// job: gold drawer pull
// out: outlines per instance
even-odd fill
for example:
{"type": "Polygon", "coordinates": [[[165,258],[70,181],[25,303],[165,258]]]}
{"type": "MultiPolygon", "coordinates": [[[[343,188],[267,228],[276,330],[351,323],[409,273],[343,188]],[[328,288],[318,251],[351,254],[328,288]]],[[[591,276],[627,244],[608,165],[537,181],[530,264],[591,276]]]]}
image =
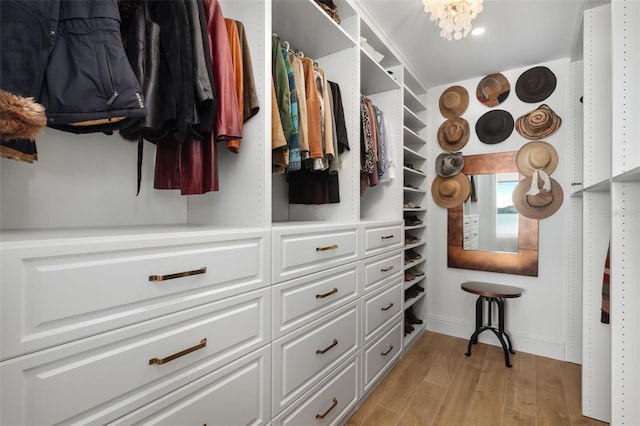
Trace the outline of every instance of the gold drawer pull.
{"type": "Polygon", "coordinates": [[[333,398],[332,403],[332,404],[327,411],[326,411],[322,414],[316,414],[315,418],[318,420],[322,420],[323,419],[337,406],[338,402],[336,398],[333,398]]]}
{"type": "Polygon", "coordinates": [[[381,308],[382,311],[386,311],[390,309],[390,308],[394,306],[393,302],[392,302],[386,307],[381,308]]]}
{"type": "Polygon", "coordinates": [[[201,339],[200,344],[196,345],[192,347],[179,352],[162,359],[158,358],[153,358],[149,360],[149,365],[154,365],[152,364],[161,365],[167,363],[173,360],[205,347],[206,345],[207,339],[201,339]]]}
{"type": "Polygon", "coordinates": [[[394,269],[394,268],[393,264],[392,266],[386,268],[382,268],[381,271],[382,272],[386,272],[390,271],[394,269]]]}
{"type": "Polygon", "coordinates": [[[381,237],[381,239],[389,239],[394,237],[393,233],[392,235],[384,236],[381,237]]]}
{"type": "Polygon", "coordinates": [[[334,338],[334,339],[331,345],[330,345],[326,348],[323,350],[316,350],[316,354],[319,355],[323,354],[330,350],[330,349],[334,347],[338,344],[338,340],[334,338]]]}
{"type": "Polygon", "coordinates": [[[389,345],[389,349],[385,352],[383,352],[379,355],[384,356],[385,356],[389,354],[393,349],[394,348],[393,345],[389,345]]]}
{"type": "Polygon", "coordinates": [[[337,288],[333,288],[332,290],[326,293],[322,294],[316,294],[315,297],[318,298],[324,298],[329,296],[338,292],[338,290],[337,288]]]}
{"type": "Polygon", "coordinates": [[[156,281],[163,281],[195,275],[203,274],[207,272],[207,267],[204,267],[194,270],[165,275],[149,275],[149,281],[155,282],[156,281]]]}
{"type": "Polygon", "coordinates": [[[339,245],[335,244],[334,245],[322,247],[316,247],[316,251],[323,251],[334,250],[338,248],[338,246],[339,245]]]}

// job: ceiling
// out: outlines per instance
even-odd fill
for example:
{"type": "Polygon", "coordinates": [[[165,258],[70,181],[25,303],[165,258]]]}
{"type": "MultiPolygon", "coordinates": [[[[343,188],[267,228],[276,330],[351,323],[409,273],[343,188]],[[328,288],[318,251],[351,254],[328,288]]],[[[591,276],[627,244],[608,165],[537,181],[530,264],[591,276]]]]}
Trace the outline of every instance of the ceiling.
{"type": "Polygon", "coordinates": [[[603,2],[587,0],[484,0],[484,9],[472,23],[473,27],[485,27],[485,33],[479,36],[469,36],[461,40],[448,41],[440,37],[437,25],[423,9],[422,0],[360,0],[363,10],[389,38],[419,80],[428,88],[452,83],[488,74],[568,57],[581,57],[581,22],[584,9],[603,2]]]}

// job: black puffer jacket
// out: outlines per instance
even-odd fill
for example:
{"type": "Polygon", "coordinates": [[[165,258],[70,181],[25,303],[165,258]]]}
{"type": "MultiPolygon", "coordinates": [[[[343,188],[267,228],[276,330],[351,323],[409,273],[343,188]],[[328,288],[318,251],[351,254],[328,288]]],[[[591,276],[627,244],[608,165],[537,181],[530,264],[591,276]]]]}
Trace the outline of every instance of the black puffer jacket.
{"type": "Polygon", "coordinates": [[[120,16],[116,0],[11,0],[7,1],[1,0],[2,23],[1,88],[11,93],[33,97],[45,107],[48,126],[78,133],[119,129],[118,119],[131,117],[144,117],[147,112],[140,85],[131,68],[122,45],[120,30],[120,16]]]}

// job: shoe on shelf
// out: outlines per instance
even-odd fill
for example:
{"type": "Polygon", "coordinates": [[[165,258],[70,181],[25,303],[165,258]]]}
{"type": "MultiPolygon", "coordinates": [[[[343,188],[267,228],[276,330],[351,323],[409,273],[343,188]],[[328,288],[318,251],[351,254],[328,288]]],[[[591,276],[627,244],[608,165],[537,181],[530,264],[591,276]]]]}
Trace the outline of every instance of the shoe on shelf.
{"type": "Polygon", "coordinates": [[[413,215],[411,216],[407,216],[404,218],[405,226],[415,226],[420,225],[424,222],[417,217],[418,216],[413,215]]]}
{"type": "Polygon", "coordinates": [[[408,273],[416,277],[425,275],[424,271],[418,269],[417,267],[414,267],[407,270],[406,273],[408,273]]]}
{"type": "Polygon", "coordinates": [[[416,289],[413,287],[408,288],[410,289],[405,290],[405,300],[411,299],[416,297],[418,296],[420,292],[416,289]]]}
{"type": "Polygon", "coordinates": [[[423,321],[420,319],[418,319],[413,311],[412,307],[409,307],[405,312],[405,317],[406,321],[410,324],[423,324],[423,321]]]}
{"type": "Polygon", "coordinates": [[[413,244],[419,242],[420,240],[420,239],[416,237],[409,234],[405,234],[405,245],[409,244],[413,244]]]}
{"type": "Polygon", "coordinates": [[[424,288],[418,285],[416,286],[415,286],[418,292],[423,292],[425,291],[424,288]]]}
{"type": "Polygon", "coordinates": [[[409,203],[404,203],[403,207],[405,208],[418,209],[421,207],[413,202],[407,202],[409,203]]]}
{"type": "Polygon", "coordinates": [[[422,258],[422,255],[421,255],[413,250],[414,249],[410,249],[406,251],[405,252],[405,257],[407,257],[412,260],[417,260],[422,258]]]}
{"type": "Polygon", "coordinates": [[[406,272],[405,273],[404,278],[405,282],[408,281],[412,281],[416,279],[416,276],[413,275],[406,272]]]}

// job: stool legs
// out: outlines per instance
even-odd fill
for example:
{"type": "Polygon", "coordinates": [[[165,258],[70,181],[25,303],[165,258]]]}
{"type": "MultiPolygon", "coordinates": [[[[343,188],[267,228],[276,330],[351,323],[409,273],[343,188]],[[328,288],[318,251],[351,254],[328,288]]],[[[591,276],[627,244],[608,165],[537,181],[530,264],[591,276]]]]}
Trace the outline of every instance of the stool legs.
{"type": "Polygon", "coordinates": [[[509,353],[515,354],[512,348],[511,341],[504,328],[505,318],[505,304],[503,299],[479,296],[476,302],[476,325],[475,330],[469,340],[466,355],[471,356],[471,345],[477,344],[479,334],[486,330],[490,330],[496,335],[502,346],[505,358],[505,366],[512,367],[510,360],[509,353]],[[498,308],[498,328],[492,326],[492,308],[491,304],[495,302],[498,308]],[[483,303],[486,299],[488,306],[488,315],[487,326],[483,322],[483,303]]]}

